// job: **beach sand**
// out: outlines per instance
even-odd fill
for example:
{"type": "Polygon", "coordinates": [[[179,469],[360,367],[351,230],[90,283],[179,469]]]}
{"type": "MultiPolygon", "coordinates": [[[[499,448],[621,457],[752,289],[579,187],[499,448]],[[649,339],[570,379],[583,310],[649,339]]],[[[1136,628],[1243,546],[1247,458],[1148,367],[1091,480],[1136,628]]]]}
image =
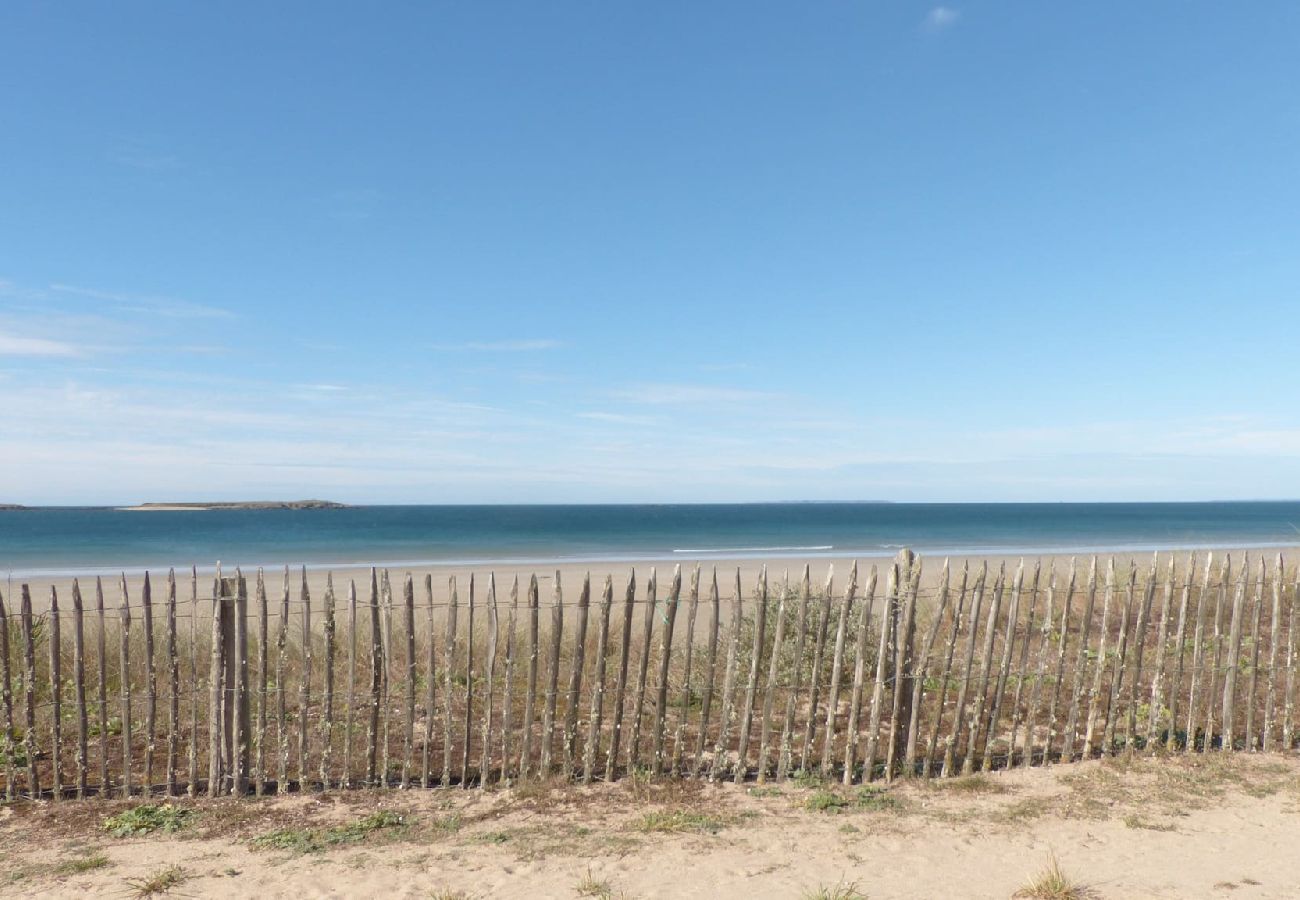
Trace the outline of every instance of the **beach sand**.
{"type": "Polygon", "coordinates": [[[171,896],[285,898],[343,897],[526,898],[812,898],[818,888],[853,884],[867,898],[1009,898],[1055,856],[1066,874],[1092,889],[1094,898],[1290,898],[1300,882],[1300,760],[1275,756],[1215,756],[1092,762],[863,791],[811,786],[714,786],[665,781],[479,791],[350,792],[238,801],[175,801],[194,813],[180,832],[114,839],[102,827],[107,816],[127,808],[126,801],[22,804],[0,810],[0,838],[7,856],[0,894],[17,897],[132,896],[133,886],[173,864],[182,868],[171,896]],[[380,810],[402,817],[403,825],[368,831],[355,825],[380,810]]]}

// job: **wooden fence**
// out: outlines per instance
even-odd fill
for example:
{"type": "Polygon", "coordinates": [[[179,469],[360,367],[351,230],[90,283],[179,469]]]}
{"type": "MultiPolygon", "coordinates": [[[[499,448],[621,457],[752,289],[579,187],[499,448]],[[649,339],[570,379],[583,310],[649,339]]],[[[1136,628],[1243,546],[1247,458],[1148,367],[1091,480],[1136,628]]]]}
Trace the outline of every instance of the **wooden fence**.
{"type": "Polygon", "coordinates": [[[250,596],[244,576],[216,577],[201,593],[194,570],[180,581],[168,572],[160,601],[147,574],[139,597],[130,597],[123,577],[110,604],[101,581],[71,585],[70,607],[52,588],[48,608],[35,614],[28,586],[0,603],[0,678],[3,682],[3,781],[5,798],[268,793],[358,787],[488,786],[541,778],[618,779],[633,771],[712,780],[781,780],[801,772],[850,783],[908,776],[935,777],[1129,752],[1290,751],[1295,745],[1296,610],[1300,581],[1289,583],[1282,559],[1155,557],[1149,567],[1092,561],[1060,571],[1032,566],[943,568],[922,590],[922,560],[904,550],[889,566],[828,576],[818,591],[806,566],[795,583],[770,582],[765,569],[755,585],[695,570],[669,581],[584,582],[573,599],[556,576],[545,603],[536,578],[507,587],[451,579],[446,599],[435,602],[431,575],[394,586],[384,570],[337,596],[331,577],[320,599],[311,596],[305,571],[273,597],[259,569],[250,596]]]}

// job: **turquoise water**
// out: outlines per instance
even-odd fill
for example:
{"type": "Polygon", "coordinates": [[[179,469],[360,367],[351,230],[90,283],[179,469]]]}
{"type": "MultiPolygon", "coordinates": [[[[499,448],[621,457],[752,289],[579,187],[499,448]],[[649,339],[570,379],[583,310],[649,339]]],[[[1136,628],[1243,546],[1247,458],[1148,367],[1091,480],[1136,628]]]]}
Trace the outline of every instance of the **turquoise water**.
{"type": "Polygon", "coordinates": [[[158,566],[267,565],[300,564],[312,565],[596,561],[611,559],[801,558],[888,555],[904,544],[926,554],[1034,553],[1300,545],[1300,502],[1270,502],[1077,504],[946,504],[812,503],[693,505],[502,506],[368,506],[331,510],[132,512],[101,508],[49,508],[0,512],[0,570],[16,574],[132,570],[158,566]]]}

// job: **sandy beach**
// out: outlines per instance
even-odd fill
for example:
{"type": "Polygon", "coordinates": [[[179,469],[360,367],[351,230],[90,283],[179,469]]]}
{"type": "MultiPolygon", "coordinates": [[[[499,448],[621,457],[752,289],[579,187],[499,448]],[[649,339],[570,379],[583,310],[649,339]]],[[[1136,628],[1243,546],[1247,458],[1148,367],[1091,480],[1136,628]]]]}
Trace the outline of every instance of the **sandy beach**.
{"type": "Polygon", "coordinates": [[[587,787],[530,785],[511,790],[308,794],[256,801],[175,801],[183,812],[177,832],[113,837],[104,826],[130,805],[120,801],[22,805],[0,811],[0,838],[8,857],[0,894],[15,897],[127,896],[174,866],[172,896],[285,898],[369,896],[463,898],[818,898],[818,889],[853,886],[856,898],[1009,898],[1055,856],[1064,872],[1097,900],[1168,898],[1294,898],[1300,863],[1292,849],[1300,836],[1300,760],[1273,756],[1210,756],[1150,760],[1115,760],[849,791],[827,785],[725,786],[631,780],[587,787]]]}

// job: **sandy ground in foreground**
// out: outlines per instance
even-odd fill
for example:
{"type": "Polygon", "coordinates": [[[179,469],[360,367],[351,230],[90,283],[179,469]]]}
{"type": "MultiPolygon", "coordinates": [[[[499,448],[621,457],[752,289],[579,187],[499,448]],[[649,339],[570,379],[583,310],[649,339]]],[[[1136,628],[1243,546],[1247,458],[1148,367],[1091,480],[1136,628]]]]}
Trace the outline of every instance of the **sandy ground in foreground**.
{"type": "Polygon", "coordinates": [[[259,800],[177,801],[193,814],[177,833],[115,839],[102,829],[105,818],[130,806],[121,800],[26,804],[0,810],[0,842],[5,858],[0,895],[19,897],[140,896],[136,886],[166,866],[180,865],[182,879],[166,896],[202,897],[669,898],[805,898],[821,887],[852,884],[867,898],[1009,898],[1055,854],[1065,872],[1101,898],[1294,898],[1300,891],[1300,761],[1293,757],[1212,757],[1095,762],[923,784],[902,784],[881,792],[813,786],[711,786],[685,782],[600,784],[589,787],[527,785],[516,790],[348,792],[259,800]],[[405,824],[373,830],[339,830],[381,809],[400,815],[405,824]],[[270,833],[280,847],[258,849],[257,839],[270,833]]]}
{"type": "MultiPolygon", "coordinates": [[[[498,603],[507,603],[512,580],[519,578],[521,601],[530,576],[537,575],[543,602],[549,601],[558,572],[565,602],[575,602],[585,576],[591,574],[593,598],[599,598],[606,575],[612,576],[616,600],[622,597],[630,574],[636,574],[638,595],[642,597],[652,568],[656,570],[660,598],[665,597],[675,566],[681,565],[684,586],[697,560],[682,559],[537,565],[389,567],[390,578],[398,597],[405,574],[413,574],[417,606],[425,601],[424,576],[431,576],[435,603],[444,603],[450,595],[449,578],[456,576],[462,605],[465,601],[470,575],[475,576],[477,602],[484,599],[490,574],[496,577],[498,603]]],[[[843,592],[852,565],[858,563],[860,590],[874,564],[879,570],[878,596],[883,590],[892,556],[855,558],[777,559],[766,561],[770,587],[787,578],[797,583],[807,562],[813,587],[823,586],[833,566],[835,593],[843,592]]],[[[1041,565],[1044,588],[1049,568],[1054,566],[1063,585],[1073,560],[1082,586],[1091,554],[1022,557],[1001,555],[953,557],[949,560],[954,580],[963,565],[969,565],[972,576],[986,562],[992,572],[1004,564],[1009,575],[1023,559],[1028,579],[1035,562],[1041,565]]],[[[707,596],[707,586],[715,568],[722,599],[731,598],[738,571],[746,597],[751,596],[765,561],[756,559],[700,560],[702,596],[707,596]]],[[[7,607],[17,608],[20,584],[29,584],[35,610],[48,609],[51,587],[57,589],[61,608],[70,608],[73,577],[69,575],[16,577],[0,584],[7,607]]],[[[365,602],[370,582],[369,568],[307,568],[308,589],[315,599],[324,595],[327,575],[331,575],[339,602],[346,598],[349,582],[355,582],[360,600],[365,602]]],[[[1234,573],[1248,553],[1252,567],[1263,557],[1271,568],[1281,552],[1288,573],[1294,573],[1300,562],[1300,547],[1213,550],[1216,578],[1224,554],[1231,554],[1234,573]]],[[[1121,573],[1134,561],[1144,579],[1153,559],[1152,553],[1098,552],[1100,573],[1112,554],[1121,573]]],[[[922,589],[934,588],[939,579],[944,559],[928,556],[922,559],[922,589]]],[[[118,576],[106,570],[102,575],[106,606],[113,610],[121,604],[118,576]]],[[[284,567],[265,571],[265,581],[273,609],[283,589],[284,567]]],[[[150,572],[155,604],[165,598],[166,569],[150,572]]],[[[188,603],[192,593],[189,569],[177,572],[179,602],[188,603]]],[[[126,575],[127,588],[132,604],[139,604],[143,575],[126,575]]],[[[200,572],[196,585],[201,601],[211,597],[213,574],[200,572]]],[[[88,608],[94,604],[94,576],[80,575],[81,590],[88,608]]],[[[1188,551],[1174,551],[1179,579],[1187,572],[1188,551]]],[[[301,568],[293,568],[290,575],[291,593],[297,599],[302,578],[301,568]]],[[[1164,578],[1172,553],[1163,550],[1159,555],[1159,577],[1164,578]]],[[[1210,550],[1196,552],[1199,579],[1210,550]]],[[[242,569],[252,594],[256,569],[242,569]]],[[[226,564],[224,574],[234,574],[235,566],[226,564]]]]}

